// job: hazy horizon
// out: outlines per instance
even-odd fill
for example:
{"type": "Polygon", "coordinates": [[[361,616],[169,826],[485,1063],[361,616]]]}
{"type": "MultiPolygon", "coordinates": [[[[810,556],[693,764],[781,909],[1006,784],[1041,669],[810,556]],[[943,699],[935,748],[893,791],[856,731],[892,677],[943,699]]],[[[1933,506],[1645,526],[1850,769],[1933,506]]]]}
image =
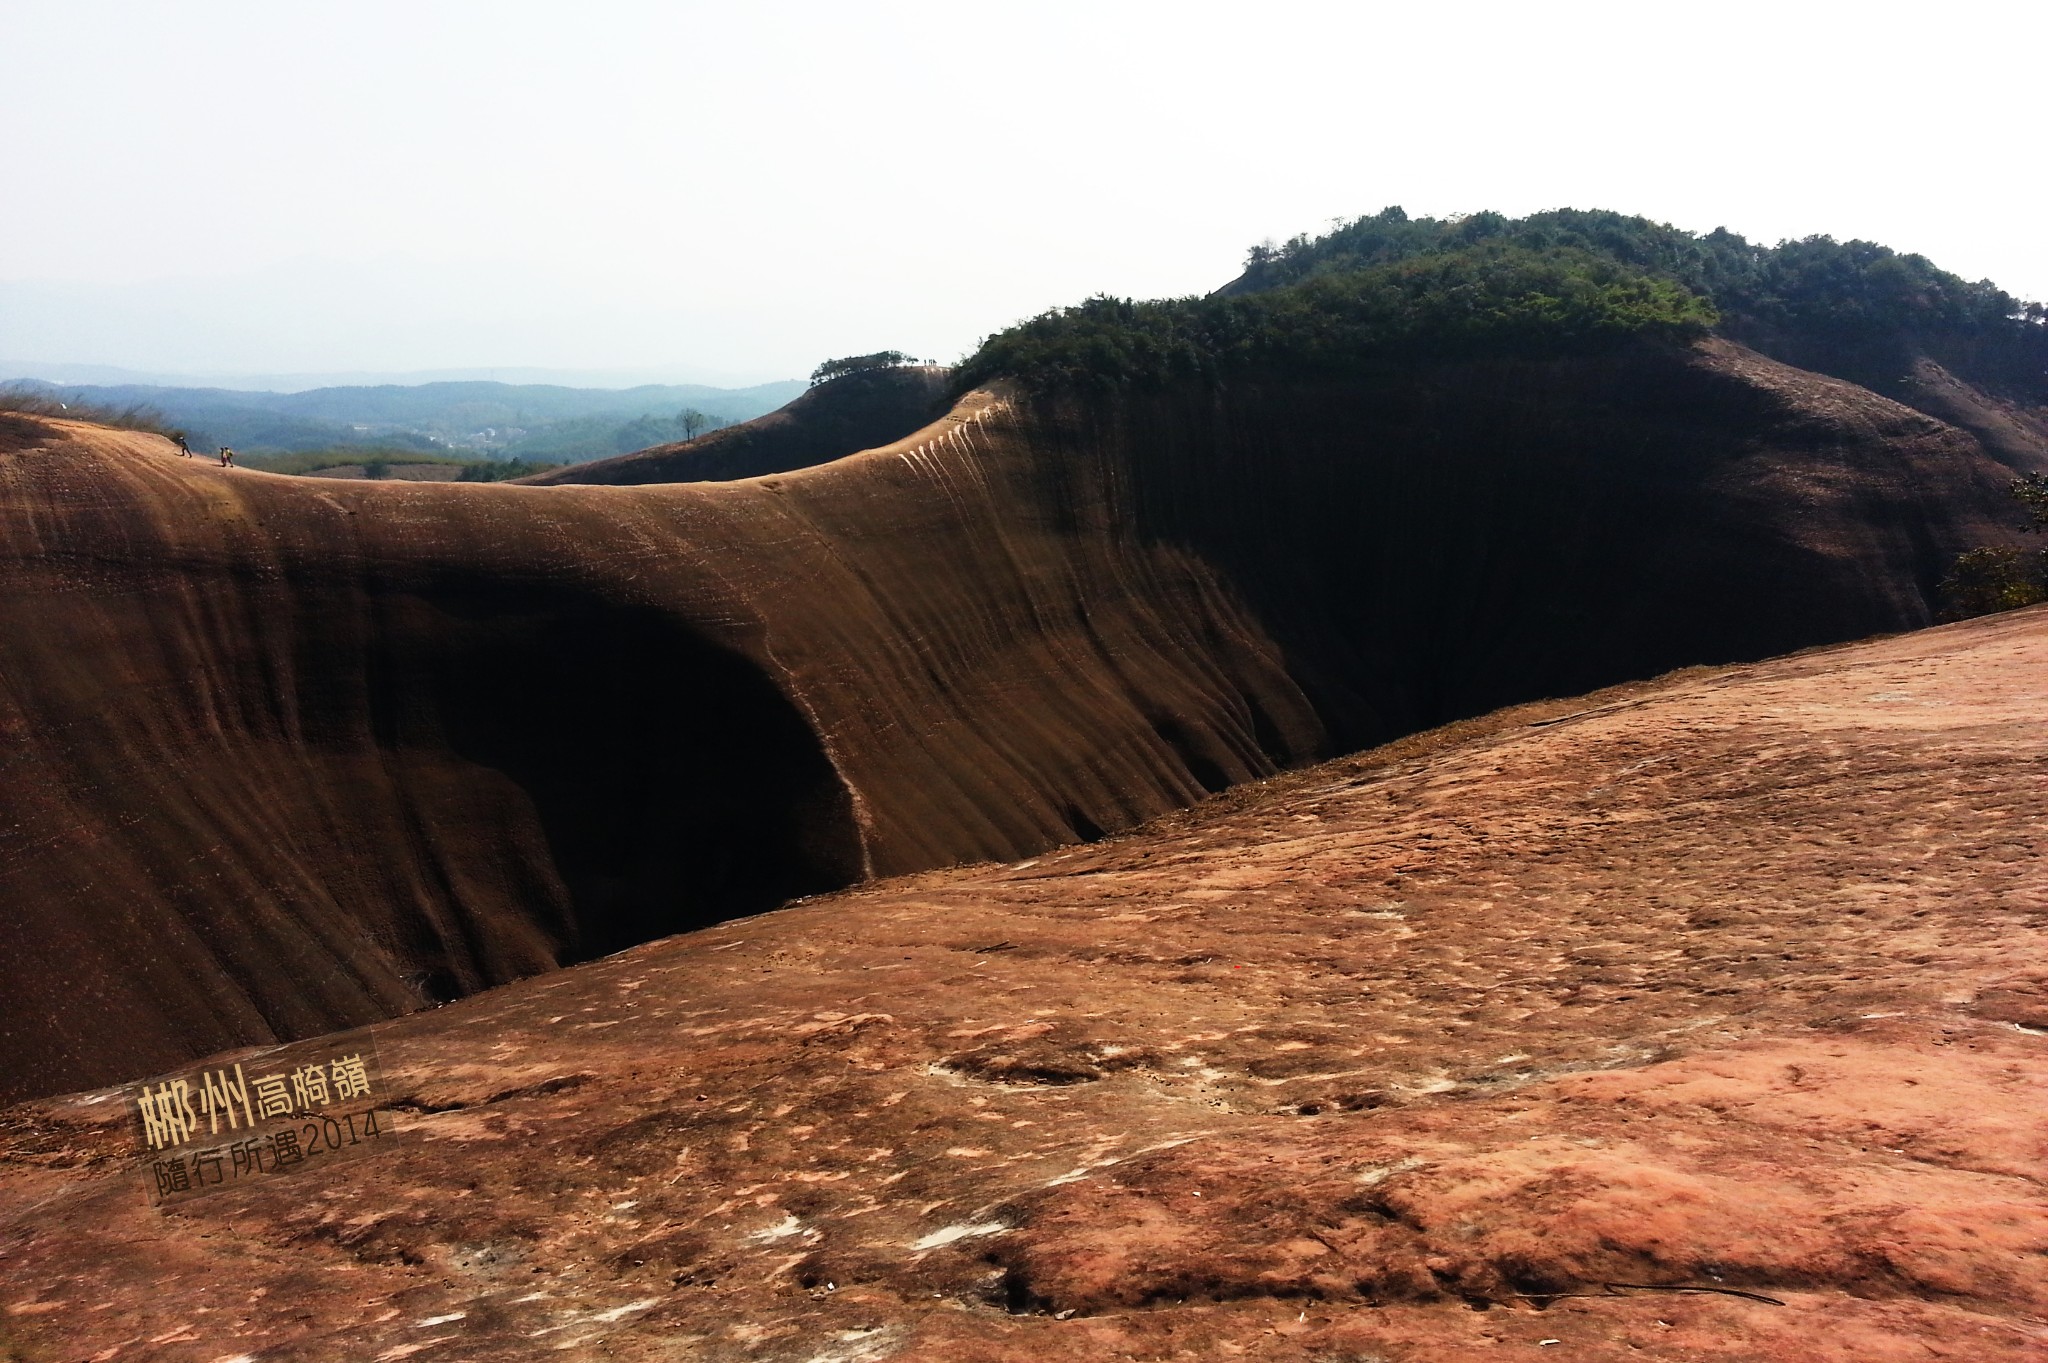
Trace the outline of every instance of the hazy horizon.
{"type": "Polygon", "coordinates": [[[163,387],[287,393],[334,387],[416,386],[437,383],[492,382],[513,385],[545,385],[589,389],[630,389],[642,387],[701,387],[728,390],[743,390],[802,380],[802,374],[757,381],[671,367],[652,369],[563,369],[529,366],[500,366],[403,370],[347,370],[265,374],[228,371],[139,370],[121,366],[0,358],[0,384],[22,381],[40,382],[62,387],[163,387]]]}
{"type": "Polygon", "coordinates": [[[1010,322],[1099,292],[1144,297],[1204,292],[1229,280],[1250,246],[1398,204],[1414,214],[1608,207],[1703,231],[1723,225],[1764,244],[1818,233],[1875,240],[2026,297],[2048,297],[2030,85],[1991,68],[2048,48],[2044,12],[1964,3],[1902,23],[1826,5],[1746,4],[1669,12],[1628,5],[1470,6],[1451,14],[1330,5],[1040,5],[1024,15],[925,3],[735,7],[618,2],[577,12],[533,4],[362,5],[322,12],[250,4],[16,1],[9,15],[17,51],[47,54],[0,88],[20,192],[0,223],[0,356],[12,365],[116,367],[160,375],[282,377],[526,370],[622,374],[731,387],[801,376],[824,357],[892,347],[950,362],[1010,322]]]}

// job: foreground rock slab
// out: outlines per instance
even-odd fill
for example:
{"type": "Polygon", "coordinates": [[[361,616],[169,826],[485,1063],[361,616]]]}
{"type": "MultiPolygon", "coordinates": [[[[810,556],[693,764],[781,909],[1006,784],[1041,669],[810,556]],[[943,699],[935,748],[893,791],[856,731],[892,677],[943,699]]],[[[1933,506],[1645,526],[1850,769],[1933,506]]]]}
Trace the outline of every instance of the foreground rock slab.
{"type": "Polygon", "coordinates": [[[440,1359],[987,1360],[1020,1358],[2041,1360],[2048,1350],[2048,926],[2048,611],[2035,611],[1517,709],[1231,793],[1123,837],[1022,862],[903,877],[623,953],[369,1029],[402,1095],[398,1144],[355,1161],[151,1211],[118,1114],[104,1093],[41,1101],[0,1112],[0,1359],[440,1359]]]}

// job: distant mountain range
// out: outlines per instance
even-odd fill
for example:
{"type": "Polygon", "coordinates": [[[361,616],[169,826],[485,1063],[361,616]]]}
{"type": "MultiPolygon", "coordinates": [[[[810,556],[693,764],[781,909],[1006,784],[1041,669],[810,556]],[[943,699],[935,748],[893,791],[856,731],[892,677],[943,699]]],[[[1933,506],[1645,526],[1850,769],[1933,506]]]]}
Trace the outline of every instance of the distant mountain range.
{"type": "Polygon", "coordinates": [[[696,367],[652,366],[629,368],[558,368],[538,366],[480,366],[463,368],[273,372],[147,370],[95,363],[53,362],[0,357],[0,383],[31,379],[62,385],[142,385],[176,388],[214,388],[282,393],[300,392],[316,388],[395,385],[414,386],[442,382],[494,382],[510,384],[548,384],[576,388],[622,389],[652,385],[696,385],[717,388],[745,388],[759,376],[704,370],[696,367]]]}
{"type": "Polygon", "coordinates": [[[164,386],[138,383],[94,384],[22,379],[9,384],[97,408],[150,410],[181,429],[198,449],[226,445],[249,453],[294,452],[356,446],[432,451],[444,450],[579,463],[685,438],[704,429],[752,419],[780,407],[806,388],[804,381],[789,380],[743,388],[651,384],[619,389],[472,381],[320,387],[291,392],[164,386]],[[685,412],[701,413],[701,419],[685,420],[685,412]]]}

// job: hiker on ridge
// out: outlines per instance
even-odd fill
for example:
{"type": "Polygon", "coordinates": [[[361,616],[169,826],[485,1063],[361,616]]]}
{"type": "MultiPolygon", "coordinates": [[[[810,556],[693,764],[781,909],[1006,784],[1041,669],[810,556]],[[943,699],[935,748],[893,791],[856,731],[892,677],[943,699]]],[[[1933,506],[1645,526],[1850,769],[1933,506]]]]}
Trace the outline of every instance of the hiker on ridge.
{"type": "Polygon", "coordinates": [[[234,452],[230,447],[222,446],[219,451],[220,466],[225,467],[233,467],[234,452]]]}
{"type": "Polygon", "coordinates": [[[188,444],[186,435],[182,432],[173,432],[172,437],[181,453],[185,457],[193,457],[193,453],[188,444]]]}

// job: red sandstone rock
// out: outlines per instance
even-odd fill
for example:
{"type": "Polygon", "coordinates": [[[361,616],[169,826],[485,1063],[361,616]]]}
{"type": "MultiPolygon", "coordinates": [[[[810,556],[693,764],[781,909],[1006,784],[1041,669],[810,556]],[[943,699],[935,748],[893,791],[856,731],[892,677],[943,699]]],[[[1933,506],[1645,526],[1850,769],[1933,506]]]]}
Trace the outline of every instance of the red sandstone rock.
{"type": "Polygon", "coordinates": [[[914,1360],[1185,1358],[1448,1360],[2037,1360],[2048,1356],[2047,1036],[2037,1024],[2048,901],[2041,845],[2048,610],[2043,609],[1516,709],[1229,793],[1097,846],[886,881],[514,984],[371,1029],[404,1097],[404,1144],[346,1164],[150,1212],[111,1102],[87,1094],[0,1113],[0,1334],[21,1359],[914,1360]]]}
{"type": "MultiPolygon", "coordinates": [[[[344,484],[205,467],[150,437],[16,418],[0,434],[0,904],[0,1095],[21,1096],[128,1078],[217,1050],[348,1027],[868,876],[1033,852],[1133,825],[1237,782],[1509,702],[1928,622],[1927,593],[1954,552],[2006,533],[2005,469],[1962,433],[1869,393],[1717,343],[1569,362],[1374,368],[1345,383],[1246,382],[1089,405],[978,394],[906,440],[796,473],[729,484],[631,487],[344,484]]],[[[961,1061],[975,1074],[1052,1073],[1039,1049],[961,1061]]],[[[1614,990],[1631,967],[1586,960],[1587,990],[1614,990]]],[[[1671,779],[1653,764],[1609,792],[1671,779]]]]}

